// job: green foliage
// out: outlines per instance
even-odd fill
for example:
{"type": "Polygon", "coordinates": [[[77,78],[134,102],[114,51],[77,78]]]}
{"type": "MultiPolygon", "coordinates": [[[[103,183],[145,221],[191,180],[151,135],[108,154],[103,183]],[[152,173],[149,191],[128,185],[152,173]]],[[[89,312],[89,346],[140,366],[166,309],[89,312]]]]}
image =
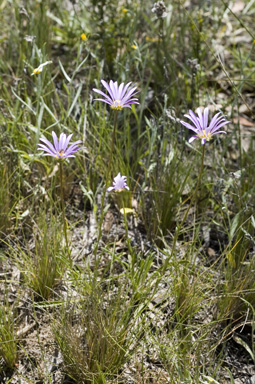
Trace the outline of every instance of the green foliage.
{"type": "Polygon", "coordinates": [[[188,184],[191,171],[194,165],[192,160],[188,159],[184,153],[184,145],[181,136],[178,132],[179,124],[173,125],[172,121],[168,118],[168,111],[164,109],[162,118],[157,121],[146,119],[147,124],[146,128],[147,132],[147,150],[144,154],[140,162],[145,172],[145,177],[142,186],[143,191],[142,200],[143,218],[148,235],[154,238],[160,235],[167,236],[176,225],[178,209],[182,202],[182,197],[189,188],[188,184]],[[147,185],[149,185],[149,189],[145,190],[147,185]]]}
{"type": "Polygon", "coordinates": [[[0,177],[1,181],[0,196],[0,237],[2,238],[6,236],[8,229],[10,226],[10,217],[12,206],[11,207],[12,199],[10,187],[10,179],[9,170],[6,164],[0,163],[0,177]]]}
{"type": "Polygon", "coordinates": [[[15,325],[16,313],[15,309],[15,305],[10,305],[8,298],[8,293],[6,290],[5,295],[5,300],[0,305],[0,357],[4,360],[4,364],[3,369],[9,369],[13,370],[17,361],[17,338],[15,325]]]}

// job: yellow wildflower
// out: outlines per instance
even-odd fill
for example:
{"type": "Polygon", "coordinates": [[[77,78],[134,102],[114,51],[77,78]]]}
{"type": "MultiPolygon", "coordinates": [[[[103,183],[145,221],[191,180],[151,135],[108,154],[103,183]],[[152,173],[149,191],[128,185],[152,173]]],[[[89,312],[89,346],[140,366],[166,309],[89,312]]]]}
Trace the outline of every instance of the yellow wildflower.
{"type": "Polygon", "coordinates": [[[43,67],[47,65],[52,63],[52,61],[46,61],[46,62],[39,65],[39,67],[35,68],[32,73],[31,76],[41,73],[43,69],[43,67]]]}
{"type": "Polygon", "coordinates": [[[38,74],[42,72],[43,68],[41,67],[37,67],[39,68],[35,68],[33,71],[32,75],[38,74]]]}
{"type": "Polygon", "coordinates": [[[145,40],[148,42],[154,42],[158,41],[158,38],[154,38],[147,36],[146,36],[145,40]]]}
{"type": "Polygon", "coordinates": [[[85,33],[82,33],[81,35],[81,39],[84,41],[88,40],[87,39],[87,37],[85,33]]]}
{"type": "Polygon", "coordinates": [[[134,213],[134,209],[130,208],[121,208],[120,211],[123,215],[129,214],[130,213],[134,213]]]}

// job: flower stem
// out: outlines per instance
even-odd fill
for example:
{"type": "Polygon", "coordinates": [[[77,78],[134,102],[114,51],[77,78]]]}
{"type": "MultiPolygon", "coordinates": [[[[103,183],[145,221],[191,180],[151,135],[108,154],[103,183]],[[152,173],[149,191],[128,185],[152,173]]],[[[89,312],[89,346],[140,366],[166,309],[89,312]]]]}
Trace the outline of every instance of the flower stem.
{"type": "Polygon", "coordinates": [[[177,228],[174,236],[173,241],[172,249],[170,255],[166,261],[163,267],[163,273],[164,273],[167,267],[168,263],[169,260],[173,258],[172,257],[175,251],[177,241],[182,227],[187,218],[188,214],[193,203],[196,198],[199,186],[200,186],[203,171],[204,163],[205,149],[205,145],[203,145],[202,155],[201,157],[200,170],[196,186],[195,190],[190,200],[189,206],[188,207],[180,224],[178,225],[177,223],[177,228]]]}
{"type": "Polygon", "coordinates": [[[124,221],[125,230],[127,245],[131,255],[132,253],[132,251],[131,242],[128,235],[129,233],[128,223],[127,218],[127,213],[125,212],[126,206],[123,196],[123,195],[121,196],[122,204],[123,213],[124,221]]]}
{"type": "Polygon", "coordinates": [[[184,216],[180,225],[180,230],[188,215],[189,211],[191,207],[191,206],[196,198],[197,193],[199,188],[202,176],[204,163],[205,148],[205,144],[204,143],[201,159],[200,172],[198,178],[198,179],[194,193],[191,198],[190,201],[190,203],[184,216]]]}
{"type": "MultiPolygon", "coordinates": [[[[99,224],[98,232],[98,236],[96,244],[94,251],[95,259],[97,260],[97,257],[96,257],[98,249],[100,238],[101,240],[102,231],[102,227],[104,216],[104,205],[108,182],[110,181],[112,169],[113,154],[114,150],[115,139],[117,128],[117,118],[118,112],[116,109],[114,116],[114,124],[112,134],[111,146],[110,157],[106,175],[106,179],[105,187],[103,190],[101,201],[101,214],[99,224]]],[[[97,261],[96,262],[97,265],[97,261]]]]}
{"type": "Polygon", "coordinates": [[[63,226],[63,230],[65,238],[66,247],[69,255],[70,257],[69,244],[68,246],[67,228],[65,214],[64,194],[63,183],[63,163],[60,159],[59,163],[60,169],[60,186],[61,204],[62,216],[63,226]]]}
{"type": "MultiPolygon", "coordinates": [[[[108,171],[106,179],[106,182],[108,182],[108,178],[110,174],[111,177],[111,168],[113,156],[115,140],[116,133],[117,127],[117,118],[118,112],[116,109],[114,116],[114,125],[112,135],[111,151],[110,156],[108,171]]],[[[107,185],[106,183],[106,187],[107,189],[107,185]]]]}

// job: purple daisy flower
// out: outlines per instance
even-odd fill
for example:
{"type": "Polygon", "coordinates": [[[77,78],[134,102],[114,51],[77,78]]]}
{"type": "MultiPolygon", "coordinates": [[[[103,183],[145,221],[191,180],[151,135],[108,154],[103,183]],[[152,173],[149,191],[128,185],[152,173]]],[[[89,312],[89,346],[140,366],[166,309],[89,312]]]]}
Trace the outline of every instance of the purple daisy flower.
{"type": "Polygon", "coordinates": [[[193,142],[196,139],[201,139],[201,143],[202,145],[206,143],[206,141],[210,141],[213,136],[220,133],[227,133],[224,131],[219,131],[220,128],[229,123],[221,113],[221,112],[217,113],[212,119],[208,126],[208,121],[209,109],[206,107],[203,113],[199,107],[196,111],[198,116],[191,110],[189,110],[189,114],[183,115],[186,117],[194,124],[192,125],[183,121],[180,122],[187,128],[195,132],[197,134],[189,139],[189,143],[193,142]]]}
{"type": "Polygon", "coordinates": [[[100,90],[94,88],[93,91],[100,94],[106,98],[104,99],[100,98],[95,100],[101,101],[106,103],[110,105],[112,109],[117,110],[121,110],[125,107],[130,107],[131,104],[139,104],[138,99],[133,97],[140,91],[136,91],[137,87],[130,87],[132,82],[127,83],[124,87],[124,82],[118,85],[117,81],[113,82],[111,79],[109,84],[102,80],[101,82],[108,92],[109,96],[100,90]]]}
{"type": "Polygon", "coordinates": [[[44,156],[49,156],[54,157],[60,160],[70,157],[75,157],[73,154],[80,149],[82,148],[78,146],[82,141],[79,140],[73,143],[68,147],[68,145],[71,139],[72,135],[66,136],[66,134],[62,133],[60,135],[58,140],[56,133],[52,130],[52,134],[54,145],[48,140],[44,138],[40,138],[40,139],[44,144],[39,143],[37,149],[40,150],[45,151],[44,156]]]}
{"type": "Polygon", "coordinates": [[[121,173],[117,173],[119,174],[114,178],[113,185],[112,187],[107,188],[108,193],[109,192],[113,190],[117,192],[120,192],[124,190],[125,189],[129,190],[129,188],[126,183],[126,176],[121,176],[121,173]]]}

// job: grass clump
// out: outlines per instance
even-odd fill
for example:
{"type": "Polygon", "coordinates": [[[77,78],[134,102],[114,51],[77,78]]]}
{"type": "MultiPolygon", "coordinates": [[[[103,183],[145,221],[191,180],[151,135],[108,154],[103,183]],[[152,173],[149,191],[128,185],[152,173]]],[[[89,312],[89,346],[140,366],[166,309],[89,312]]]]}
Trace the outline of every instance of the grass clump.
{"type": "Polygon", "coordinates": [[[49,218],[44,211],[41,211],[37,224],[35,224],[33,235],[33,241],[25,245],[25,246],[14,244],[10,251],[15,263],[22,272],[25,285],[31,289],[36,300],[41,299],[47,300],[54,295],[54,289],[60,282],[66,268],[68,261],[62,242],[62,233],[59,229],[56,219],[52,216],[49,222],[49,218]]]}
{"type": "Polygon", "coordinates": [[[77,382],[102,384],[120,377],[125,365],[129,361],[136,346],[142,331],[142,326],[139,320],[135,315],[134,307],[127,303],[127,298],[125,292],[117,293],[117,298],[114,292],[108,302],[103,296],[95,292],[80,300],[79,305],[73,304],[63,306],[63,309],[59,319],[55,324],[54,329],[56,340],[63,356],[65,369],[66,373],[77,382]]]}

